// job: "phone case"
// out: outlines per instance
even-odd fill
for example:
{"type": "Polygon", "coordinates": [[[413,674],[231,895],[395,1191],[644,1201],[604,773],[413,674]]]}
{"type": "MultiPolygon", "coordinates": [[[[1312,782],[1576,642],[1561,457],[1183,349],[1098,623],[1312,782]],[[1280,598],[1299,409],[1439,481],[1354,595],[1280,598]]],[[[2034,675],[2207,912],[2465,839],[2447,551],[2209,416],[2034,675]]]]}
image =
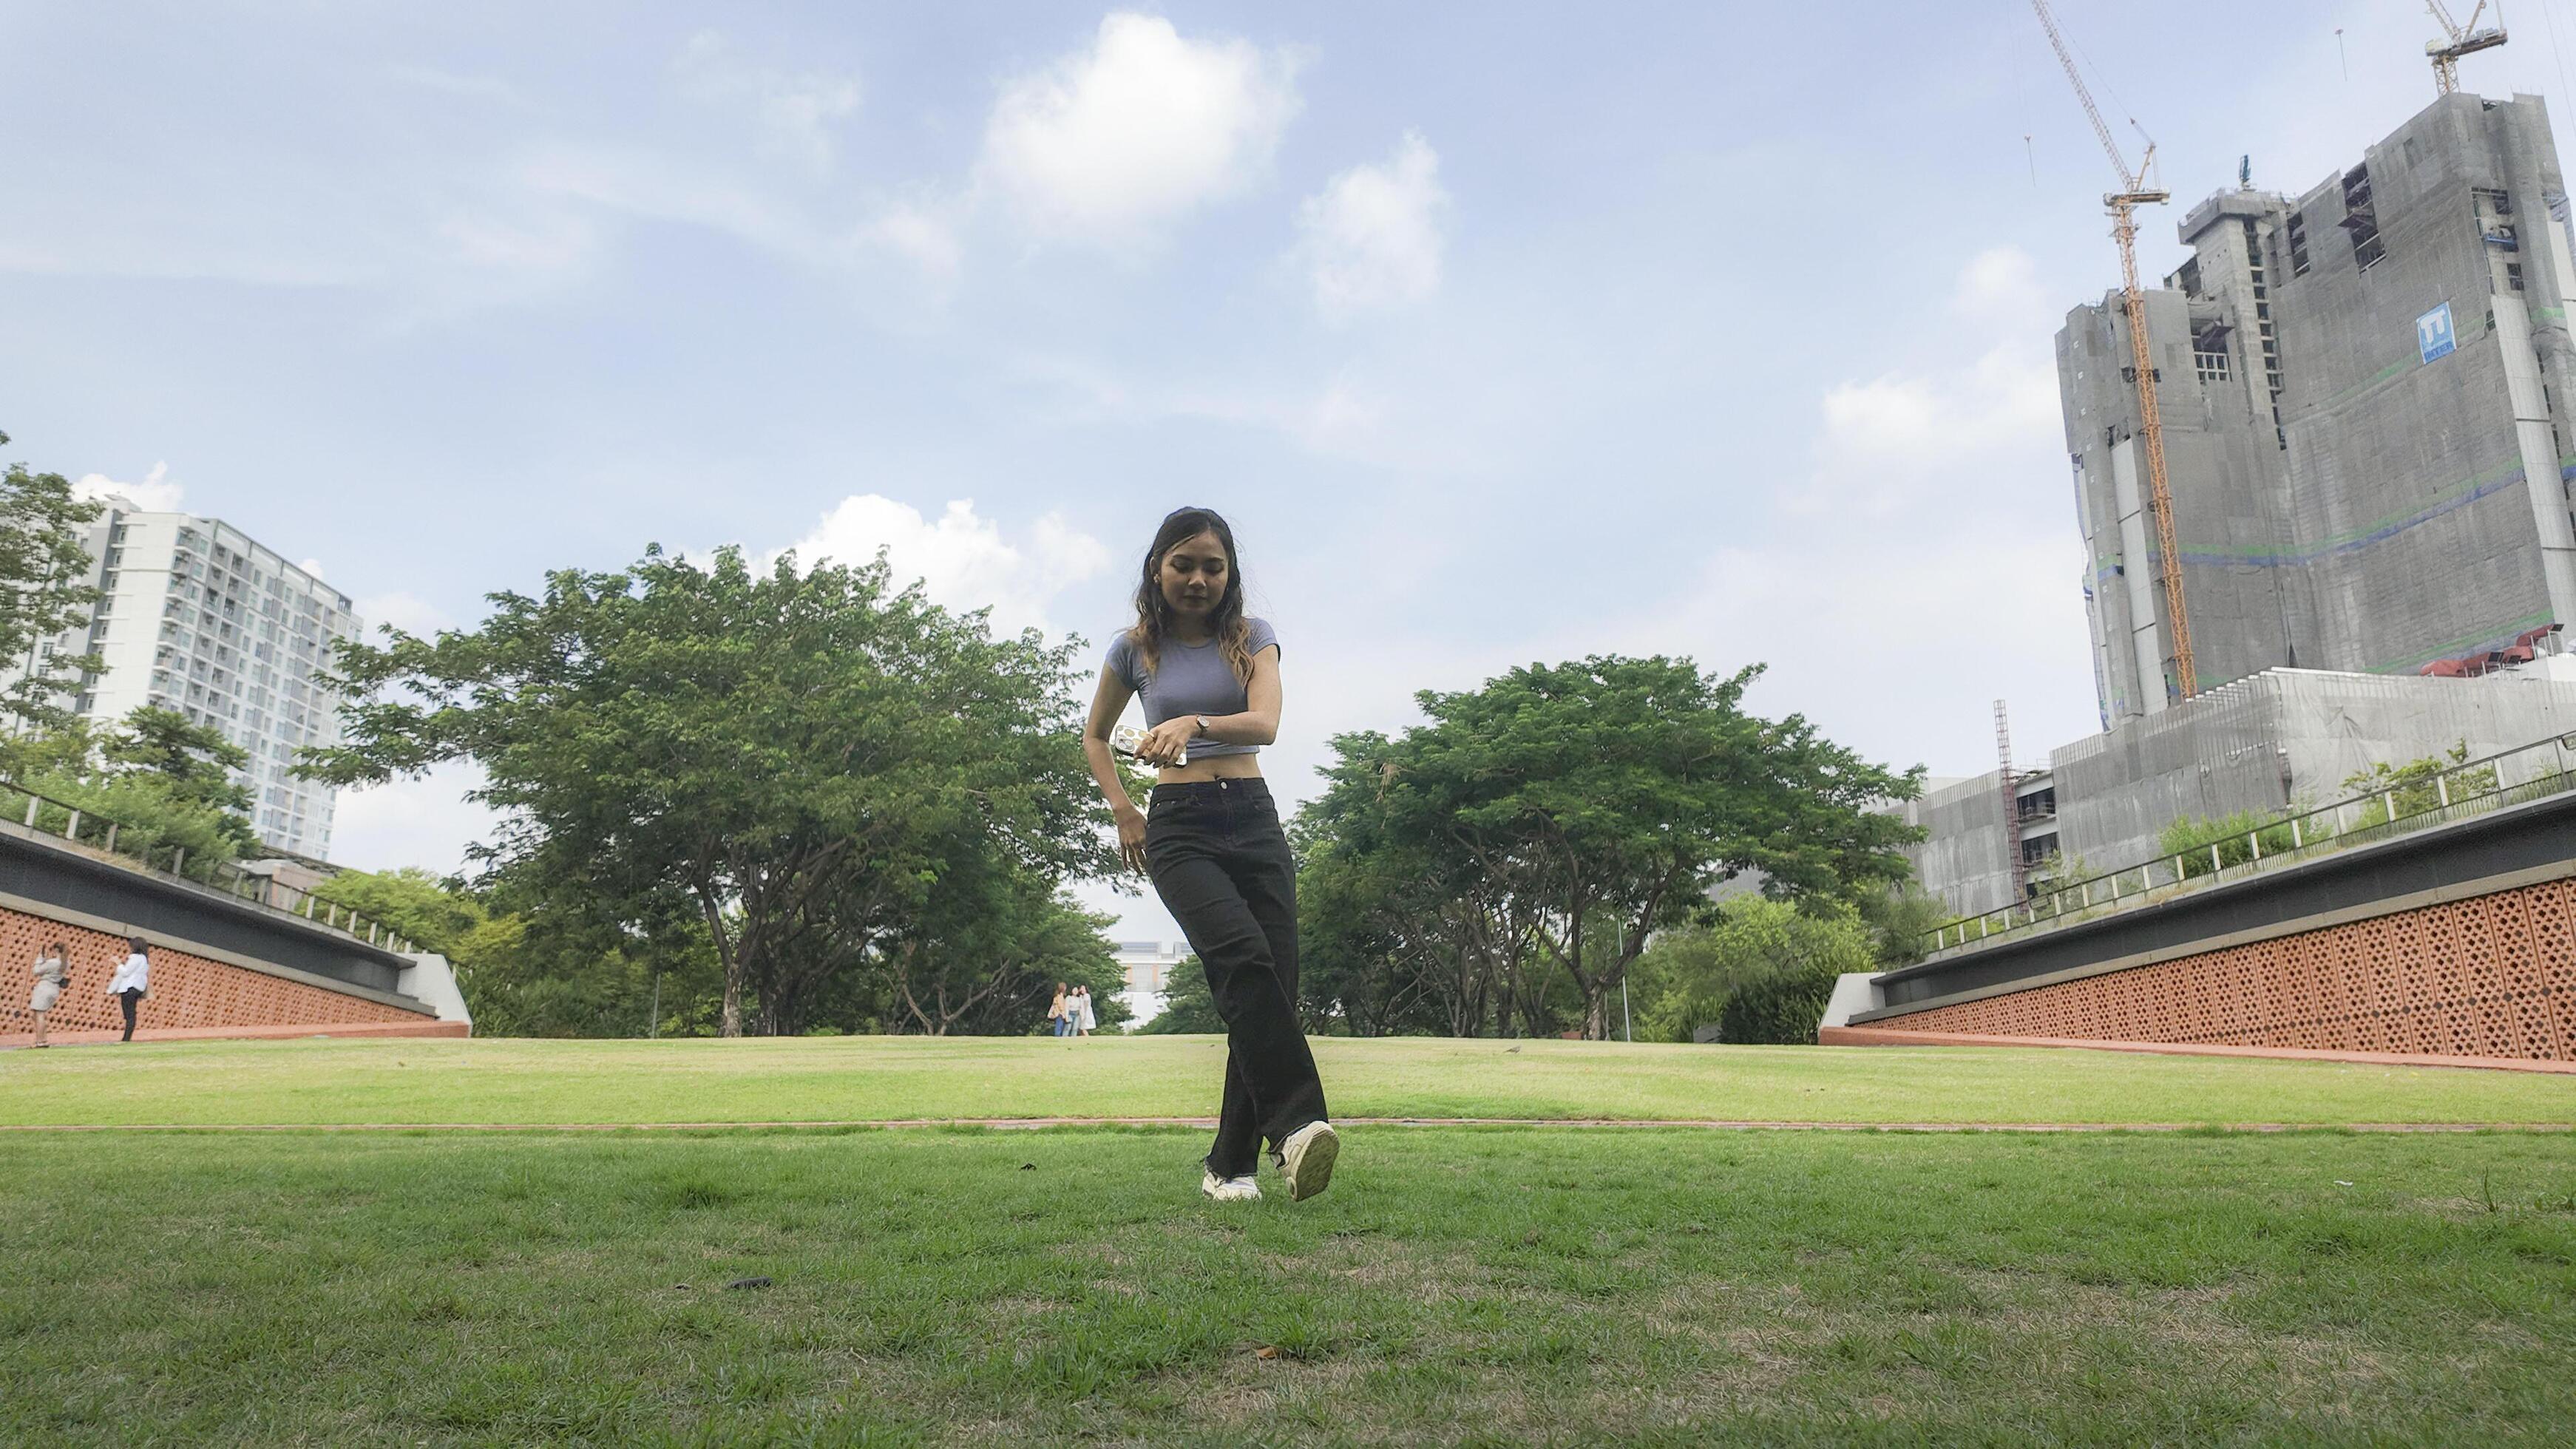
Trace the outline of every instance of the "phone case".
{"type": "MultiPolygon", "coordinates": [[[[1130,726],[1122,726],[1113,730],[1110,742],[1114,751],[1132,758],[1137,756],[1138,750],[1146,736],[1146,731],[1130,726]]],[[[1181,757],[1175,764],[1184,766],[1187,762],[1187,749],[1185,745],[1181,757]]]]}

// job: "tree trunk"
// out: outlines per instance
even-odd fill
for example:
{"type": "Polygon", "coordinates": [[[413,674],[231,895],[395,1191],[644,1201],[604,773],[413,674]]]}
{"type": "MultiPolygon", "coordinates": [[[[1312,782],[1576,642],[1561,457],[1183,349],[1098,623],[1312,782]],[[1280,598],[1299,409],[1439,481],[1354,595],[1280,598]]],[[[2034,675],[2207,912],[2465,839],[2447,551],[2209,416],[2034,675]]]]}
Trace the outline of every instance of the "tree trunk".
{"type": "Polygon", "coordinates": [[[739,1038],[742,1034],[741,1004],[745,972],[738,943],[731,940],[724,928],[721,909],[710,890],[701,887],[697,891],[724,974],[724,985],[720,1024],[720,1038],[739,1038]]]}

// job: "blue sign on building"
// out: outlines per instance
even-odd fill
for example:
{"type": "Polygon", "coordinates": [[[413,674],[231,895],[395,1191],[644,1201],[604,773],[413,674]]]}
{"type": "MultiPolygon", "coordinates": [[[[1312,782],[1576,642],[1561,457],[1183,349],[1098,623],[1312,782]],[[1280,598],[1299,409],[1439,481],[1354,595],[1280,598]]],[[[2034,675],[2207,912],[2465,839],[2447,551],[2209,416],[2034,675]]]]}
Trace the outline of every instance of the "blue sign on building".
{"type": "Polygon", "coordinates": [[[2428,364],[2455,351],[2456,342],[2450,305],[2446,302],[2436,308],[2421,315],[2416,321],[2421,361],[2428,364]]]}

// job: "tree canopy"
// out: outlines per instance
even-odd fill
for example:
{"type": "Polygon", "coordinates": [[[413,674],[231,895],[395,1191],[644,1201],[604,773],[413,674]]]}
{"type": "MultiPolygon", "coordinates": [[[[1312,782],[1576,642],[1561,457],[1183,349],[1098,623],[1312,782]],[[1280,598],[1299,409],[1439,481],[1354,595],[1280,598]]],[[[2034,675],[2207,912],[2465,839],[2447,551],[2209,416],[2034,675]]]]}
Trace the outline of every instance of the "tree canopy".
{"type": "Polygon", "coordinates": [[[254,803],[250,790],[233,774],[249,764],[249,752],[228,740],[215,726],[196,723],[177,711],[147,704],[130,712],[117,728],[100,739],[100,751],[110,772],[126,779],[148,778],[171,803],[204,811],[222,824],[238,853],[250,853],[260,844],[248,817],[254,803]]]}
{"type": "Polygon", "coordinates": [[[69,482],[61,474],[33,472],[15,463],[0,474],[0,658],[27,671],[0,693],[0,713],[17,722],[47,727],[64,725],[71,716],[56,700],[101,666],[94,654],[44,656],[40,645],[88,622],[100,593],[88,583],[93,565],[86,543],[86,526],[100,515],[103,505],[74,499],[69,482]]]}
{"type": "Polygon", "coordinates": [[[925,907],[948,881],[990,871],[1049,880],[1109,868],[1105,821],[1079,751],[1070,644],[1050,649],[1033,633],[995,639],[982,613],[955,615],[890,584],[887,565],[799,567],[791,555],[762,573],[731,548],[700,564],[653,549],[626,570],[552,573],[541,596],[500,593],[480,628],[345,647],[337,664],[349,699],[345,744],[309,755],[304,770],[339,785],[378,781],[472,759],[487,776],[478,796],[502,812],[498,836],[476,853],[487,872],[582,898],[599,921],[635,930],[685,901],[701,921],[722,975],[721,1032],[740,1035],[753,1008],[767,1031],[795,1032],[878,954],[915,939],[925,907]]]}
{"type": "Polygon", "coordinates": [[[1417,695],[1429,722],[1394,739],[1370,732],[1337,737],[1326,790],[1301,820],[1301,931],[1316,943],[1313,990],[1331,992],[1354,1028],[1548,1031],[1564,1008],[1586,1036],[1609,1035],[1616,987],[1655,934],[1704,914],[1711,889],[1736,877],[1758,878],[1767,897],[1859,900],[1908,877],[1900,848],[1916,831],[1877,806],[1919,793],[1921,769],[1897,774],[1825,739],[1801,716],[1766,721],[1741,707],[1758,665],[1723,678],[1706,676],[1688,659],[1602,657],[1515,669],[1474,691],[1417,695]],[[1573,998],[1561,1009],[1552,994],[1562,985],[1573,998]]]}
{"type": "MultiPolygon", "coordinates": [[[[40,796],[77,808],[93,820],[116,822],[118,851],[196,877],[259,849],[259,840],[247,816],[248,796],[228,783],[224,762],[246,758],[220,736],[167,711],[145,707],[104,732],[73,716],[0,737],[0,756],[9,779],[40,796]]],[[[38,821],[48,829],[63,828],[56,806],[41,807],[38,821]]],[[[24,796],[13,796],[9,812],[24,809],[24,796]]]]}

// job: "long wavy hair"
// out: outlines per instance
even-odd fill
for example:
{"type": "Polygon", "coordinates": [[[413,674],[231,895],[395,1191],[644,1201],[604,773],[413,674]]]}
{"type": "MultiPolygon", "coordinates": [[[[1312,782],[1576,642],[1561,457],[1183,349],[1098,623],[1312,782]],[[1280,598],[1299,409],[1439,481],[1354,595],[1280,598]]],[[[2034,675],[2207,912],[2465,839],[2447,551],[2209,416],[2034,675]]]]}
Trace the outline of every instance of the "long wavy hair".
{"type": "Polygon", "coordinates": [[[1203,533],[1214,533],[1225,552],[1227,571],[1223,593],[1209,616],[1209,627],[1224,660],[1240,681],[1249,684],[1252,668],[1248,646],[1249,622],[1244,613],[1242,581],[1234,536],[1228,523],[1215,511],[1195,506],[1176,509],[1163,520],[1145,557],[1136,598],[1137,620],[1128,637],[1148,672],[1158,667],[1160,645],[1176,618],[1159,585],[1159,569],[1169,549],[1203,533]]]}

